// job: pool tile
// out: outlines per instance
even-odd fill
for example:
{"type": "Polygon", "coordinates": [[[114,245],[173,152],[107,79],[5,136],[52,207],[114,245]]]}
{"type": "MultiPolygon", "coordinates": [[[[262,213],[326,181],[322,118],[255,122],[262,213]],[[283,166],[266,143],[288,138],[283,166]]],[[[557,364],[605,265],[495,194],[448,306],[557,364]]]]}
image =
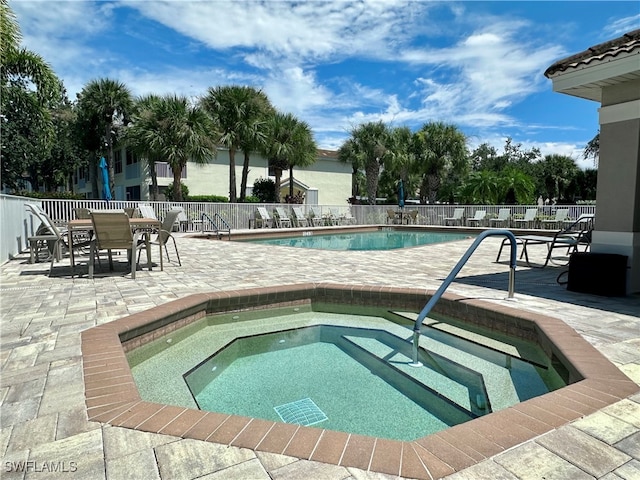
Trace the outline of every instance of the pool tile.
{"type": "Polygon", "coordinates": [[[322,429],[307,427],[300,427],[294,434],[291,440],[282,453],[304,459],[309,459],[323,431],[322,429]]]}
{"type": "Polygon", "coordinates": [[[330,463],[338,465],[347,443],[349,436],[347,433],[328,430],[324,430],[322,435],[316,446],[309,460],[330,463]]]}
{"type": "Polygon", "coordinates": [[[257,448],[262,451],[280,454],[282,454],[296,432],[301,427],[297,425],[280,423],[276,423],[272,429],[267,434],[263,440],[258,444],[257,448]]]}
{"type": "Polygon", "coordinates": [[[253,418],[247,426],[231,443],[232,445],[246,448],[255,449],[275,424],[274,422],[260,419],[253,418]]]}
{"type": "Polygon", "coordinates": [[[427,471],[427,476],[421,476],[416,478],[435,478],[433,479],[444,477],[457,471],[447,463],[416,442],[412,443],[414,451],[427,471]]]}
{"type": "Polygon", "coordinates": [[[204,416],[199,419],[192,427],[185,432],[184,437],[199,440],[206,440],[228,417],[228,415],[219,413],[209,412],[203,412],[204,416]]]}
{"type": "Polygon", "coordinates": [[[164,433],[176,436],[182,436],[204,418],[207,412],[191,409],[183,409],[183,411],[174,419],[162,428],[160,429],[158,433],[164,433]]]}
{"type": "Polygon", "coordinates": [[[455,470],[460,470],[477,462],[473,458],[449,443],[441,437],[436,434],[419,439],[415,442],[441,460],[449,465],[455,470]]]}
{"type": "Polygon", "coordinates": [[[472,430],[465,424],[461,424],[439,432],[438,435],[450,444],[470,457],[478,461],[500,452],[504,450],[504,448],[472,430]]]}
{"type": "Polygon", "coordinates": [[[154,415],[136,427],[138,429],[154,433],[158,433],[162,429],[168,424],[179,416],[185,409],[181,407],[167,405],[162,408],[154,415]]]}
{"type": "Polygon", "coordinates": [[[229,445],[251,421],[252,418],[233,415],[229,415],[225,420],[210,436],[205,439],[208,441],[229,445]]]}
{"type": "Polygon", "coordinates": [[[385,473],[396,476],[400,474],[403,443],[398,441],[378,438],[376,442],[371,461],[370,468],[373,471],[385,473]]]}
{"type": "Polygon", "coordinates": [[[371,437],[367,437],[359,435],[351,434],[347,442],[340,464],[344,466],[359,468],[365,470],[369,468],[376,439],[371,437]]]}

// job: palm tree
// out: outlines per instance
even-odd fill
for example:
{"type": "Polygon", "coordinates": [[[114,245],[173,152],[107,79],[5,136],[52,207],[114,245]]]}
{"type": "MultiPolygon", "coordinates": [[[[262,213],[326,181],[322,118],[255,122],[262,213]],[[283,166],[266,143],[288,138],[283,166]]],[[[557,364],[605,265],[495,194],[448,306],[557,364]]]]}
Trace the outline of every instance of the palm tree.
{"type": "Polygon", "coordinates": [[[341,145],[338,151],[338,158],[341,162],[350,164],[352,168],[352,177],[351,198],[355,200],[360,194],[359,176],[361,176],[361,171],[364,167],[363,158],[357,153],[357,145],[353,138],[349,138],[341,145]]]}
{"type": "Polygon", "coordinates": [[[352,165],[356,164],[363,165],[366,177],[368,201],[369,205],[374,205],[376,201],[380,170],[389,151],[388,147],[390,135],[389,128],[381,121],[362,124],[352,129],[350,138],[343,144],[341,148],[348,157],[352,159],[352,165]]]}
{"type": "Polygon", "coordinates": [[[428,199],[431,203],[435,202],[443,177],[448,173],[460,173],[467,169],[467,156],[466,139],[464,135],[456,126],[439,122],[431,122],[425,124],[414,136],[414,153],[416,160],[416,168],[422,179],[421,188],[421,201],[428,199]]]}
{"type": "Polygon", "coordinates": [[[500,178],[496,172],[488,170],[483,170],[472,172],[466,180],[462,188],[462,195],[466,203],[485,204],[496,204],[501,193],[500,178]]]}
{"type": "Polygon", "coordinates": [[[534,202],[533,195],[535,188],[535,184],[532,178],[521,170],[513,166],[509,166],[500,173],[498,183],[501,189],[504,203],[509,204],[530,204],[534,202]]]}
{"type": "Polygon", "coordinates": [[[127,133],[127,139],[136,150],[145,153],[148,159],[166,161],[172,170],[174,199],[182,202],[181,175],[182,171],[189,161],[199,164],[203,164],[216,155],[215,130],[213,122],[207,113],[201,106],[191,104],[186,96],[166,95],[161,97],[151,96],[140,100],[141,107],[127,133]]]}
{"type": "Polygon", "coordinates": [[[79,121],[86,134],[85,143],[89,150],[93,150],[97,153],[106,153],[109,176],[109,184],[111,191],[115,191],[113,147],[118,138],[122,128],[128,121],[134,106],[132,94],[125,84],[111,79],[104,78],[89,82],[83,89],[79,95],[79,99],[77,104],[79,121]]]}
{"type": "Polygon", "coordinates": [[[210,87],[205,97],[201,99],[201,104],[214,120],[220,132],[219,142],[229,149],[229,199],[232,203],[237,201],[235,163],[235,152],[240,149],[244,151],[244,161],[242,177],[240,200],[244,200],[245,196],[249,165],[249,155],[253,149],[258,149],[264,138],[264,128],[266,128],[266,116],[273,112],[273,108],[264,93],[251,87],[232,85],[228,86],[210,87]]]}
{"type": "Polygon", "coordinates": [[[282,171],[289,168],[289,195],[293,198],[293,166],[308,166],[316,160],[317,148],[312,135],[310,127],[307,123],[296,118],[293,114],[277,112],[268,120],[266,140],[262,147],[261,151],[268,159],[275,172],[276,181],[276,202],[280,202],[280,191],[282,171]]]}
{"type": "Polygon", "coordinates": [[[150,146],[147,142],[152,134],[161,130],[161,123],[162,119],[158,118],[154,111],[156,104],[161,101],[161,97],[155,94],[151,94],[137,99],[129,127],[125,130],[125,139],[129,148],[147,162],[151,178],[151,197],[154,201],[158,199],[159,193],[155,164],[157,160],[154,152],[150,151],[150,146]]]}

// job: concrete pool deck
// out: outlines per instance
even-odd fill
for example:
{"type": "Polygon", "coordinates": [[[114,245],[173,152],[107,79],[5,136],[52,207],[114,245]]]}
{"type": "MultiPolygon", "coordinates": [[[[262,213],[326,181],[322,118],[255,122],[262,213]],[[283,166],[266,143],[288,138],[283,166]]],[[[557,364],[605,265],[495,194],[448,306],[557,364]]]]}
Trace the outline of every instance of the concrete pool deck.
{"type": "MultiPolygon", "coordinates": [[[[214,443],[137,431],[87,420],[80,339],[82,331],[192,294],[265,287],[284,284],[333,282],[343,284],[436,289],[470,244],[471,240],[386,252],[337,252],[315,251],[179,237],[178,242],[183,267],[166,263],[164,272],[140,270],[133,281],[122,264],[115,272],[98,271],[94,280],[88,280],[81,265],[82,276],[71,277],[67,259],[55,265],[53,278],[47,277],[48,263],[28,264],[28,253],[0,267],[1,332],[0,355],[3,371],[0,379],[2,478],[208,478],[213,479],[398,478],[394,476],[350,468],[214,443]]],[[[519,265],[516,277],[516,302],[506,301],[507,265],[494,263],[501,239],[486,239],[448,290],[458,295],[558,318],[567,323],[638,385],[640,382],[640,297],[610,298],[574,293],[555,283],[561,268],[530,269],[519,265]]],[[[640,394],[635,393],[602,409],[488,458],[476,451],[475,465],[449,475],[452,471],[433,472],[450,479],[602,478],[608,480],[640,477],[640,394]]],[[[541,259],[544,253],[533,249],[531,255],[541,259]]],[[[474,453],[458,451],[460,456],[474,453]]]]}

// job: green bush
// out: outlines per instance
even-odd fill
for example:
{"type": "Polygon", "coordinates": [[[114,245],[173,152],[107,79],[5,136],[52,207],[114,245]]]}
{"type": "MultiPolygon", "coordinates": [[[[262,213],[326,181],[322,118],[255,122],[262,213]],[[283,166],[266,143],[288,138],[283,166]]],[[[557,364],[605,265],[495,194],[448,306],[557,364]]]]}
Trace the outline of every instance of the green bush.
{"type": "Polygon", "coordinates": [[[245,203],[261,203],[261,200],[256,196],[249,196],[245,197],[245,203]]]}
{"type": "MultiPolygon", "coordinates": [[[[174,190],[173,192],[174,187],[173,182],[166,187],[166,188],[164,192],[165,195],[168,200],[175,200],[174,190]]],[[[181,182],[180,184],[182,193],[182,198],[183,198],[185,202],[188,197],[189,199],[189,192],[188,188],[185,184],[181,182]]]]}
{"type": "Polygon", "coordinates": [[[230,201],[227,197],[216,195],[196,195],[192,196],[188,196],[186,201],[193,202],[197,202],[218,203],[227,203],[230,201]]]}
{"type": "Polygon", "coordinates": [[[39,192],[31,191],[21,191],[16,193],[14,195],[32,198],[57,199],[63,199],[80,200],[85,198],[83,194],[78,194],[68,191],[39,192]]]}

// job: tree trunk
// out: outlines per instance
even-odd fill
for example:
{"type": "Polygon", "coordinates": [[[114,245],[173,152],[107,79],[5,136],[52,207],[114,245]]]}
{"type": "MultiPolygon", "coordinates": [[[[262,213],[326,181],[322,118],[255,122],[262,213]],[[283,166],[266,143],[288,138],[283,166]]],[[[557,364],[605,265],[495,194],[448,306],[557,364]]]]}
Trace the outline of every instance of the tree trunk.
{"type": "Polygon", "coordinates": [[[241,203],[245,201],[249,169],[250,156],[248,152],[244,152],[244,159],[242,175],[241,182],[241,187],[240,196],[239,200],[241,203]]]}
{"type": "Polygon", "coordinates": [[[176,168],[177,172],[172,169],[173,175],[173,179],[174,201],[179,202],[183,201],[182,195],[181,182],[181,168],[176,168]]]}
{"type": "Polygon", "coordinates": [[[289,167],[289,196],[292,200],[294,196],[294,184],[293,171],[293,167],[291,164],[289,167]]]}
{"type": "Polygon", "coordinates": [[[153,201],[157,201],[159,195],[157,179],[157,173],[155,167],[155,161],[149,160],[149,165],[151,180],[151,198],[153,201]]]}
{"type": "Polygon", "coordinates": [[[434,204],[437,200],[437,194],[439,190],[441,182],[439,174],[428,174],[426,179],[427,181],[427,193],[430,204],[434,204]]]}
{"type": "Polygon", "coordinates": [[[230,167],[229,176],[229,203],[237,203],[236,188],[236,184],[235,161],[235,151],[236,151],[234,147],[229,147],[229,169],[230,167]]]}
{"type": "Polygon", "coordinates": [[[277,203],[281,203],[281,199],[280,194],[281,185],[282,169],[276,167],[275,169],[274,167],[275,179],[275,202],[277,203]]]}
{"type": "Polygon", "coordinates": [[[109,182],[109,186],[111,194],[112,199],[115,199],[115,174],[113,148],[113,144],[111,132],[111,124],[108,124],[106,128],[107,141],[108,145],[108,164],[109,182]]]}
{"type": "Polygon", "coordinates": [[[367,185],[368,205],[375,205],[376,203],[378,183],[379,172],[380,168],[379,164],[376,160],[375,162],[369,162],[366,166],[366,177],[367,185]]]}

